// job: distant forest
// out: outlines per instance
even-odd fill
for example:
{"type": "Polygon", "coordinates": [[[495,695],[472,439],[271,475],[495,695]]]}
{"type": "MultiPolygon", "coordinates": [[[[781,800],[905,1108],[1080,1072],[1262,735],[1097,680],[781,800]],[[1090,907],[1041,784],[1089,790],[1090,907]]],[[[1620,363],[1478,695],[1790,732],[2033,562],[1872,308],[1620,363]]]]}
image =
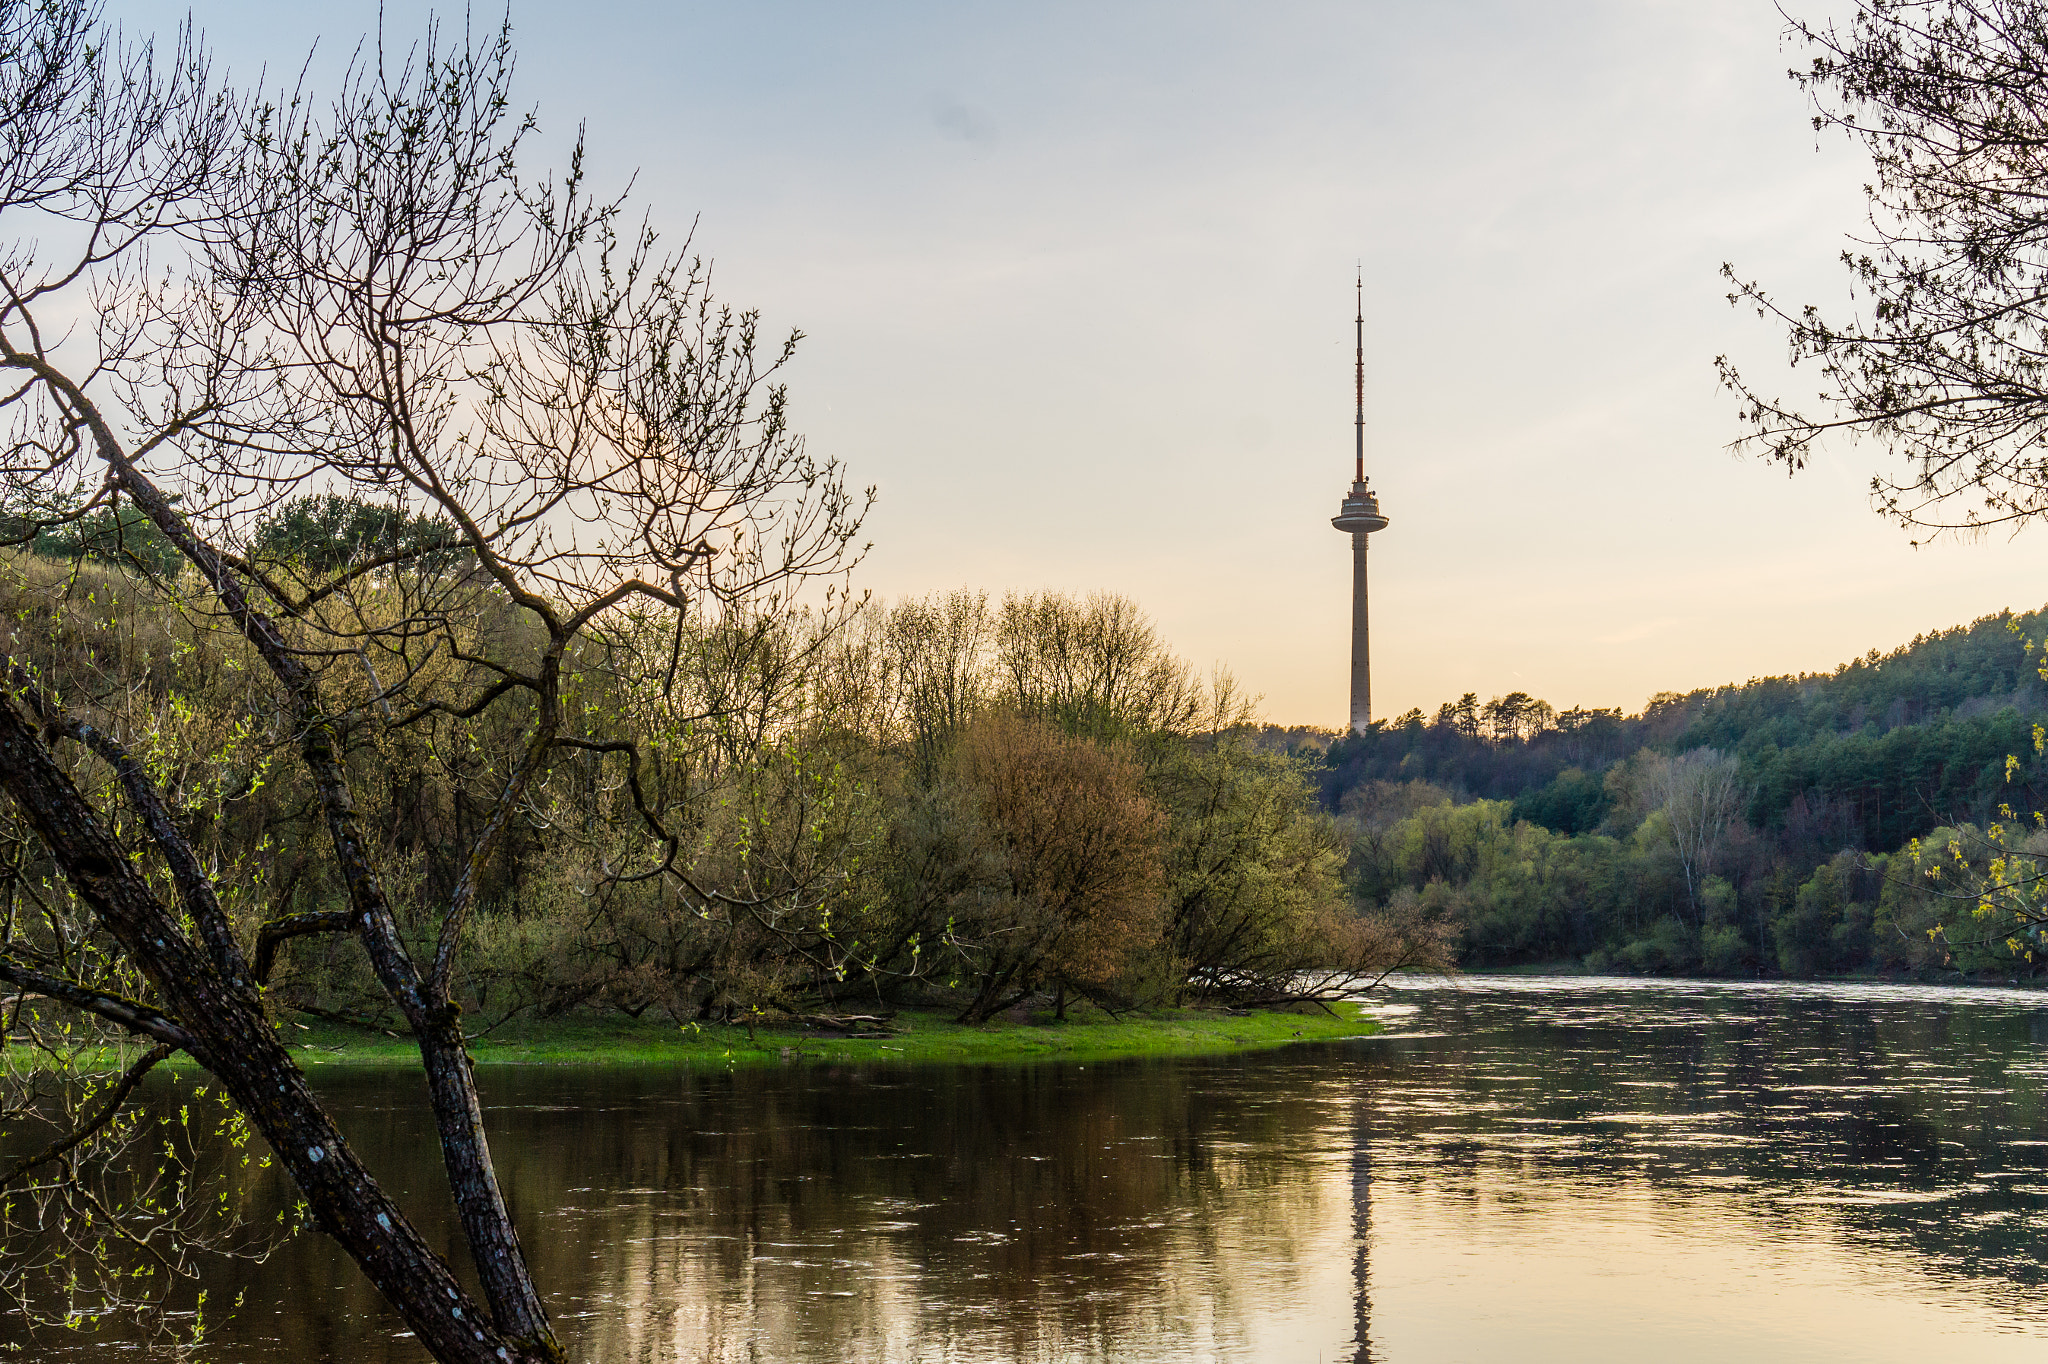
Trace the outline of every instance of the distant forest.
{"type": "MultiPolygon", "coordinates": [[[[749,745],[803,756],[791,772],[832,771],[847,877],[800,952],[739,925],[701,942],[703,920],[665,904],[603,938],[594,919],[561,941],[535,934],[571,923],[536,906],[576,902],[571,865],[538,834],[508,852],[477,934],[476,1007],[549,1010],[588,1001],[706,1016],[838,995],[846,979],[803,966],[857,922],[870,993],[960,988],[962,1011],[978,1017],[1044,991],[1121,1003],[1170,997],[1271,998],[1308,963],[1438,961],[1452,939],[1462,965],[1738,976],[1853,973],[2013,977],[2040,969],[2007,946],[2008,923],[1973,918],[1960,871],[1931,883],[1928,865],[1988,861],[1984,830],[2048,808],[2048,767],[2034,736],[2048,721],[2048,611],[1992,616],[1818,673],[1652,696],[1641,713],[1554,706],[1522,692],[1414,710],[1361,734],[1259,725],[1224,677],[1209,696],[1132,601],[958,593],[860,610],[829,630],[794,620],[737,641],[701,639],[706,709],[737,714],[732,677],[756,677],[749,745]],[[1144,845],[1145,872],[1118,905],[1098,881],[1077,879],[1040,950],[1016,959],[1017,906],[1052,894],[1040,871],[1024,898],[998,884],[1028,804],[1063,836],[1082,838],[1106,810],[1138,821],[1100,846],[1144,845]],[[1003,795],[1029,768],[1105,762],[1100,808],[1056,794],[1077,772],[1003,795]]],[[[167,629],[151,579],[177,574],[178,555],[133,511],[105,509],[35,532],[15,508],[0,504],[0,537],[28,541],[29,554],[0,559],[0,606],[27,589],[121,607],[105,627],[121,638],[167,629]]],[[[429,574],[469,582],[442,526],[358,500],[314,497],[286,503],[251,531],[253,555],[314,569],[400,546],[429,574]]],[[[388,787],[377,817],[440,894],[460,861],[435,849],[434,807],[460,825],[472,776],[441,775],[432,760],[378,750],[366,790],[388,787]]],[[[177,647],[93,646],[128,704],[156,694],[153,669],[213,666],[180,635],[177,647]]],[[[300,944],[276,995],[327,1012],[370,988],[300,944]]],[[[234,827],[268,839],[297,905],[324,907],[329,891],[292,871],[300,848],[238,797],[234,827]]],[[[170,686],[213,715],[214,685],[170,686]]],[[[62,650],[67,636],[32,630],[23,650],[62,650]]],[[[730,778],[732,754],[721,750],[705,767],[730,778]]],[[[134,719],[139,732],[197,731],[134,719]]],[[[2046,831],[2021,850],[2048,853],[2046,831]]]]}
{"type": "Polygon", "coordinates": [[[1418,708],[1359,735],[1270,727],[1261,739],[1318,770],[1324,806],[1350,837],[1349,885],[1360,904],[1401,904],[1460,924],[1463,963],[1476,967],[1577,963],[1596,970],[1732,975],[1858,972],[2019,976],[2037,971],[2006,947],[2004,927],[1979,923],[1922,870],[1938,859],[1979,856],[1978,833],[2006,807],[2023,819],[2044,806],[2048,764],[2036,756],[2035,726],[2048,720],[2038,647],[2048,629],[2047,609],[2025,615],[1997,614],[1853,660],[1826,674],[1774,677],[1651,698],[1641,714],[1555,707],[1520,692],[1482,702],[1471,692],[1426,714],[1418,708]]]}

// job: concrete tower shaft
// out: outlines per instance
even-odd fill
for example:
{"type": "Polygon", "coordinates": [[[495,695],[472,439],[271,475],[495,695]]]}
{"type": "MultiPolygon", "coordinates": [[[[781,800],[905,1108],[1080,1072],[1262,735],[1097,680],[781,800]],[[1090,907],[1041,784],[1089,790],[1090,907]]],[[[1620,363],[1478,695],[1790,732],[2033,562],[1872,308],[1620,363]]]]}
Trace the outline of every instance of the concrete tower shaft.
{"type": "Polygon", "coordinates": [[[1353,592],[1350,707],[1349,728],[1360,733],[1371,724],[1368,586],[1368,542],[1370,534],[1384,529],[1389,523],[1363,471],[1364,438],[1362,272],[1358,281],[1356,376],[1355,466],[1353,483],[1331,525],[1351,536],[1353,548],[1353,592]]]}

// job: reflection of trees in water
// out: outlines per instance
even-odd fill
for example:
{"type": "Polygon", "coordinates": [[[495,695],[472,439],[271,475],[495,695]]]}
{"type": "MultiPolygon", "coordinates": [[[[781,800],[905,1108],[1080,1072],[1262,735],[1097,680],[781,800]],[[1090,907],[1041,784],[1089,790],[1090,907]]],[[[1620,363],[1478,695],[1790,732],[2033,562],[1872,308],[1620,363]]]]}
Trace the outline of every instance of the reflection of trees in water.
{"type": "MultiPolygon", "coordinates": [[[[550,1294],[575,1357],[610,1360],[1127,1358],[1135,1344],[1181,1341],[1214,1355],[1244,1354],[1251,1318],[1300,1285],[1319,1234],[1343,1240],[1351,1222],[1349,1166],[1330,1159],[1348,1143],[1351,1089],[1343,1073],[1268,1057],[1200,1062],[899,1071],[863,1067],[720,1073],[482,1071],[498,1164],[541,1285],[550,1294]]],[[[227,1357],[334,1358],[361,1364],[421,1358],[403,1328],[319,1235],[293,1242],[263,1273],[237,1282],[230,1267],[211,1285],[216,1304],[247,1282],[251,1299],[220,1339],[251,1343],[227,1357]]],[[[352,1073],[325,1086],[342,1125],[374,1171],[404,1195],[431,1194],[443,1179],[430,1127],[387,1095],[410,1077],[352,1073]]],[[[459,1230],[447,1219],[420,1229],[459,1264],[459,1230]]],[[[254,1197],[283,1198],[281,1188],[257,1183],[254,1197]]]]}
{"type": "Polygon", "coordinates": [[[1943,1003],[1936,991],[1911,1001],[1851,1002],[1796,995],[1643,991],[1624,1000],[1596,993],[1544,999],[1481,990],[1422,997],[1414,1028],[1471,1040],[1387,1041],[1368,1071],[1379,1181],[1404,1181],[1428,1198],[1490,1206],[1505,1191],[1644,1184],[1674,1199],[1733,1199],[1764,1219],[1850,1242],[1910,1251],[1937,1275],[2022,1288],[2048,1281],[2038,1250],[2048,1222],[2048,1185],[2048,1147],[2012,1144],[2048,1140],[2043,1012],[1943,1003]]]}
{"type": "Polygon", "coordinates": [[[629,1215],[635,1225],[606,1251],[597,1279],[638,1301],[608,1317],[593,1345],[600,1356],[649,1357],[707,1341],[846,1341],[849,1355],[901,1356],[914,1340],[924,1355],[1005,1358],[1116,1356],[1118,1342],[1214,1335],[1219,1346],[1236,1344],[1261,1276],[1299,1259],[1303,1231],[1342,1216],[1341,1192],[1298,1155],[1332,1117],[1328,1094],[1198,1084],[1193,1067],[929,1071],[910,1078],[860,1070],[782,1077],[762,1092],[757,1078],[690,1077],[665,1110],[675,1123],[665,1141],[643,1142],[620,1130],[627,1186],[698,1191],[687,1208],[653,1197],[629,1215]]]}
{"type": "MultiPolygon", "coordinates": [[[[1297,1311],[1312,1277],[1333,1336],[1367,1333],[1366,1256],[1354,1253],[1355,1232],[1401,1243],[1401,1213],[1368,1228],[1366,1218],[1392,1205],[1504,1218],[1545,1207],[1574,1215],[1620,1193],[1680,1227],[1727,1214],[1764,1235],[1838,1242],[1855,1262],[1953,1281],[1959,1299],[2006,1311],[2038,1284],[2046,1198],[2011,1188],[2048,1188],[2048,1148],[2012,1144],[2047,1140],[2048,1029],[2026,1013],[1921,1000],[1855,1004],[1764,993],[1558,991],[1543,1000],[1482,988],[1423,995],[1412,1028],[1446,1036],[1204,1062],[975,1070],[796,1069],[732,1074],[486,1070],[483,1088],[522,1234],[582,1359],[1129,1359],[1183,1342],[1192,1356],[1246,1356],[1264,1311],[1297,1311]],[[1844,1200],[1918,1194],[1932,1202],[1858,1204],[1844,1200]]],[[[256,1285],[221,1358],[336,1358],[359,1364],[420,1357],[328,1244],[307,1235],[255,1279],[216,1278],[214,1302],[256,1285]]],[[[442,1178],[430,1130],[391,1108],[389,1087],[410,1079],[359,1074],[334,1075],[324,1088],[377,1175],[407,1194],[431,1195],[442,1178]]],[[[452,1225],[424,1228],[457,1259],[452,1225]]]]}

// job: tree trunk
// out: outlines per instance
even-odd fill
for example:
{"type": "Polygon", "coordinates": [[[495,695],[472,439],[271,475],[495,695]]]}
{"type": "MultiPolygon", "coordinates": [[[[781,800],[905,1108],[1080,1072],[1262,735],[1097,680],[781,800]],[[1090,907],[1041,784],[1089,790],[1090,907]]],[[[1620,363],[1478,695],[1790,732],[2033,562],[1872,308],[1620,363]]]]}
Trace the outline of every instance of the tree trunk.
{"type": "Polygon", "coordinates": [[[161,1007],[61,987],[11,956],[0,954],[0,975],[120,1022],[132,1030],[179,1046],[216,1077],[267,1140],[305,1198],[317,1225],[341,1245],[437,1359],[468,1364],[554,1364],[562,1357],[551,1333],[505,1332],[491,1322],[349,1148],[288,1051],[276,1038],[250,981],[230,979],[187,937],[12,703],[0,696],[0,781],[80,897],[150,980],[161,1007]]]}
{"type": "MultiPolygon", "coordinates": [[[[561,1356],[504,1202],[488,1149],[471,1066],[461,1041],[457,1011],[449,996],[452,951],[476,870],[487,857],[526,780],[547,751],[553,712],[545,706],[524,760],[471,849],[469,866],[444,925],[432,972],[424,980],[404,946],[374,865],[340,755],[341,747],[314,678],[273,619],[251,601],[242,580],[217,551],[194,533],[160,490],[130,461],[111,430],[75,389],[69,390],[89,418],[98,452],[137,505],[210,581],[239,631],[256,649],[281,687],[302,733],[298,749],[319,796],[335,858],[356,920],[355,930],[383,987],[406,1017],[418,1040],[450,1182],[475,1267],[498,1329],[552,1360],[561,1356]]],[[[555,703],[555,660],[544,661],[542,700],[555,703]]]]}

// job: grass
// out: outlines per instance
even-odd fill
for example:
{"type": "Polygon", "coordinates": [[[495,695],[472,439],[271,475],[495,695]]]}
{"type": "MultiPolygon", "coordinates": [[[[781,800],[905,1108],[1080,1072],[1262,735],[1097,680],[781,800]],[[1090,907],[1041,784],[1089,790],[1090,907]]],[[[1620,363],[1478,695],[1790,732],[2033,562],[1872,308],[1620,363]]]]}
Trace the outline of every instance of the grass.
{"type": "MultiPolygon", "coordinates": [[[[999,1021],[983,1026],[961,1025],[942,1013],[904,1010],[897,1015],[892,1036],[858,1039],[789,1026],[734,1026],[711,1024],[692,1027],[620,1016],[511,1022],[472,1043],[476,1065],[724,1066],[827,1062],[994,1063],[1222,1053],[1359,1035],[1376,1031],[1353,1004],[1338,1004],[1334,1015],[1320,1010],[1267,1010],[1238,1015],[1192,1010],[1162,1011],[1113,1019],[1094,1011],[1070,1011],[1069,1022],[1054,1022],[1049,1012],[1026,1021],[999,1021]]],[[[411,1041],[315,1022],[282,1027],[296,1057],[306,1068],[416,1066],[419,1056],[411,1041]]]]}

